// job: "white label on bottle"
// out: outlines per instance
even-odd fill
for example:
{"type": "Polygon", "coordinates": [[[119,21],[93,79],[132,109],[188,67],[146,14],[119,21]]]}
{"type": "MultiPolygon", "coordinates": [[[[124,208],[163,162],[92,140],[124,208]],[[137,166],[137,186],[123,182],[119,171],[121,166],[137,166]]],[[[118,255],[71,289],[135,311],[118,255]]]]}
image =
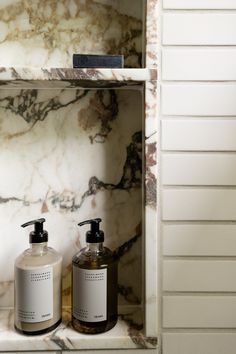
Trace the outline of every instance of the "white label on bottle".
{"type": "Polygon", "coordinates": [[[79,320],[87,322],[98,322],[107,320],[107,269],[99,269],[89,270],[80,268],[73,266],[73,316],[79,320]]]}
{"type": "Polygon", "coordinates": [[[15,281],[15,286],[16,306],[18,319],[19,321],[33,323],[46,321],[53,318],[53,267],[47,267],[42,269],[32,270],[27,270],[16,268],[15,281]]]}

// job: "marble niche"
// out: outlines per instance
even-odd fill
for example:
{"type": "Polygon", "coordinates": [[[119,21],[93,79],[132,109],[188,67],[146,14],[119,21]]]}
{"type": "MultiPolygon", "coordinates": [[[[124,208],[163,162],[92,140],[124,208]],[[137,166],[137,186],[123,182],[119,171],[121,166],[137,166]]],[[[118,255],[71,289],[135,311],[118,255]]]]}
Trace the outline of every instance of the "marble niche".
{"type": "Polygon", "coordinates": [[[13,267],[16,256],[28,247],[28,230],[19,227],[22,223],[35,218],[42,217],[46,218],[45,228],[49,233],[49,244],[63,254],[63,305],[70,307],[71,277],[71,258],[81,247],[85,246],[85,235],[86,227],[78,228],[77,223],[88,218],[99,217],[103,219],[101,226],[105,233],[106,245],[117,252],[120,258],[119,271],[119,307],[127,305],[141,305],[143,296],[142,261],[142,149],[143,138],[142,127],[142,90],[101,89],[97,90],[75,89],[0,89],[0,173],[1,177],[0,190],[0,237],[2,245],[0,251],[0,307],[13,307],[13,267]]]}

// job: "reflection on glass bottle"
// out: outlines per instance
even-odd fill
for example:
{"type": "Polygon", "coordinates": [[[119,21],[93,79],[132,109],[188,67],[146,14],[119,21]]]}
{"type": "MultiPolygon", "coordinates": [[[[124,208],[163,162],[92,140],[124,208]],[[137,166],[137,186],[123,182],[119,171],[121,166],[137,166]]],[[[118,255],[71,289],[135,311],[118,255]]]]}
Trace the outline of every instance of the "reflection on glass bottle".
{"type": "Polygon", "coordinates": [[[15,262],[15,327],[18,332],[29,335],[42,334],[50,331],[54,329],[60,324],[62,315],[61,312],[61,284],[62,262],[62,256],[53,249],[47,246],[48,239],[48,235],[47,231],[43,229],[44,218],[31,221],[22,225],[24,227],[31,225],[35,227],[34,231],[30,232],[29,240],[31,247],[18,256],[15,262]]]}
{"type": "Polygon", "coordinates": [[[99,224],[102,220],[98,218],[97,219],[87,220],[77,225],[81,226],[87,224],[91,224],[91,230],[86,233],[86,238],[87,246],[72,258],[72,323],[74,328],[81,333],[94,334],[107,331],[114,327],[117,321],[117,262],[112,251],[103,246],[104,238],[104,233],[99,228],[99,224]]]}

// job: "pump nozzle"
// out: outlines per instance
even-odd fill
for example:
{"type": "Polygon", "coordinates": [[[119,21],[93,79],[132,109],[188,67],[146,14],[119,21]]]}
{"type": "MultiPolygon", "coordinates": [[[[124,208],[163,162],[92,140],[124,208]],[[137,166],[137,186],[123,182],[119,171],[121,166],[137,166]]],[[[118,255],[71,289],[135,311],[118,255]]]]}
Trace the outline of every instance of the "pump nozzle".
{"type": "Polygon", "coordinates": [[[30,232],[29,237],[29,242],[32,243],[38,243],[47,242],[48,240],[48,235],[47,231],[43,229],[43,224],[45,221],[44,217],[39,219],[33,220],[25,223],[20,226],[23,227],[23,228],[31,225],[34,225],[34,231],[30,232]]]}
{"type": "Polygon", "coordinates": [[[89,232],[88,230],[86,233],[86,242],[91,243],[96,243],[103,242],[104,240],[104,232],[98,228],[101,226],[99,225],[102,220],[99,218],[94,218],[96,219],[92,219],[84,221],[79,223],[78,226],[82,226],[86,224],[90,224],[91,228],[89,232]]]}

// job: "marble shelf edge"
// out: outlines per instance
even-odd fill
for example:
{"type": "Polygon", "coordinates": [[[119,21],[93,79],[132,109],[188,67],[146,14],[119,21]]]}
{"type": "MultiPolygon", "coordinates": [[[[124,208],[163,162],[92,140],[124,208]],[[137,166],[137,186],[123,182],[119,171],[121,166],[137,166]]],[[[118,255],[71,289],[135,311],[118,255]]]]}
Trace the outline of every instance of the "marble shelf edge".
{"type": "Polygon", "coordinates": [[[66,88],[86,87],[90,88],[109,87],[113,87],[132,86],[141,84],[146,81],[157,79],[157,72],[155,68],[151,69],[146,68],[138,69],[102,69],[91,69],[55,68],[33,68],[11,67],[0,67],[0,86],[7,86],[20,87],[24,86],[29,87],[53,87],[58,86],[66,88]]]}
{"type": "Polygon", "coordinates": [[[158,58],[158,41],[160,41],[160,39],[158,35],[158,18],[159,20],[158,11],[158,5],[159,1],[157,0],[146,0],[146,6],[145,29],[145,46],[144,50],[145,54],[145,61],[146,67],[151,68],[157,68],[158,58]]]}
{"type": "Polygon", "coordinates": [[[157,250],[158,244],[158,231],[157,226],[158,214],[157,195],[158,173],[157,169],[158,157],[157,155],[158,151],[158,102],[157,98],[158,92],[158,88],[157,81],[147,81],[145,84],[145,108],[144,112],[145,116],[144,122],[145,126],[145,140],[144,147],[145,151],[144,176],[145,180],[144,195],[144,232],[145,236],[144,241],[145,258],[144,256],[145,282],[145,334],[147,337],[158,336],[158,307],[157,294],[158,254],[157,250]]]}
{"type": "Polygon", "coordinates": [[[132,320],[132,314],[141,310],[137,308],[121,315],[116,326],[111,330],[105,333],[98,335],[84,335],[74,331],[70,324],[70,312],[64,308],[63,315],[63,322],[59,327],[50,333],[38,336],[26,336],[19,334],[14,330],[13,321],[13,309],[2,309],[0,312],[0,352],[23,351],[49,351],[54,350],[58,351],[65,350],[80,350],[103,349],[151,349],[156,348],[157,342],[156,338],[146,337],[137,327],[132,320]]]}
{"type": "Polygon", "coordinates": [[[145,180],[144,203],[145,207],[144,214],[144,228],[145,240],[144,244],[145,254],[145,263],[144,267],[145,271],[145,336],[159,336],[158,320],[159,312],[158,304],[159,302],[157,298],[158,294],[158,253],[157,249],[158,245],[158,211],[157,196],[158,174],[157,164],[158,162],[158,138],[159,140],[158,114],[159,110],[158,105],[158,55],[160,56],[158,49],[158,42],[161,40],[158,32],[158,26],[159,14],[158,12],[159,0],[144,0],[146,10],[144,22],[145,24],[145,45],[144,49],[145,57],[145,66],[151,70],[156,71],[156,75],[155,79],[146,80],[145,85],[145,105],[144,109],[145,119],[145,164],[144,168],[145,174],[145,180]]]}

